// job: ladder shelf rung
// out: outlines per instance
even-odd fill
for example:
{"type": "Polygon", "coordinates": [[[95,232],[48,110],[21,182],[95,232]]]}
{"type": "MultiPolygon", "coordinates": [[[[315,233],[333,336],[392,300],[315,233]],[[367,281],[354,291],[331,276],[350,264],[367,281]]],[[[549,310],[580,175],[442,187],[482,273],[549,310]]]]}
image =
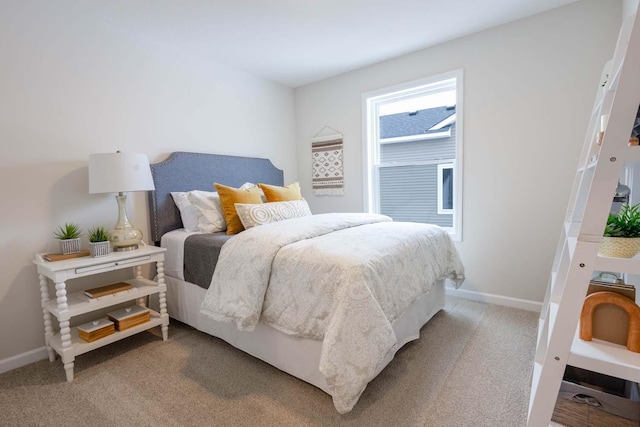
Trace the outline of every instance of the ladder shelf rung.
{"type": "Polygon", "coordinates": [[[632,274],[640,274],[640,255],[633,258],[617,258],[613,257],[597,256],[594,271],[622,272],[632,274]]]}
{"type": "MultiPolygon", "coordinates": [[[[640,145],[636,146],[630,146],[628,140],[622,143],[619,149],[618,158],[623,158],[625,162],[636,162],[640,161],[640,145]]],[[[588,171],[591,172],[597,165],[599,161],[599,155],[595,155],[587,160],[586,165],[577,168],[577,174],[582,174],[588,171]]]]}
{"type": "Polygon", "coordinates": [[[584,341],[579,338],[579,325],[573,340],[568,361],[568,365],[588,370],[635,382],[640,382],[640,353],[636,353],[629,351],[626,347],[612,343],[595,339],[591,341],[584,341]]]}
{"type": "MultiPolygon", "coordinates": [[[[619,158],[624,158],[624,162],[636,162],[640,161],[640,145],[636,146],[630,146],[627,140],[620,148],[619,158]]],[[[587,171],[593,170],[597,165],[599,160],[599,156],[595,155],[590,158],[585,166],[582,166],[577,169],[577,173],[581,174],[587,171]]]]}

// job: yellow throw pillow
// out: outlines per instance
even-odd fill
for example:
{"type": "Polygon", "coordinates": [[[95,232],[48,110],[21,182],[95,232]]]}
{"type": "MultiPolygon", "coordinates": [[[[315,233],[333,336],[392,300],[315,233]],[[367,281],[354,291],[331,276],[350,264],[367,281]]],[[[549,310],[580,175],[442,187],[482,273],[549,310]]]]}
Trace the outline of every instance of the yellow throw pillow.
{"type": "Polygon", "coordinates": [[[281,202],[286,201],[301,200],[302,198],[299,182],[295,182],[284,187],[269,185],[260,183],[258,185],[263,191],[265,195],[267,202],[281,202]]]}
{"type": "Polygon", "coordinates": [[[259,188],[255,186],[244,190],[226,186],[218,183],[213,183],[220,197],[220,201],[227,226],[226,234],[230,235],[239,233],[244,230],[244,226],[242,224],[235,208],[235,203],[256,204],[262,203],[262,200],[259,188]]]}

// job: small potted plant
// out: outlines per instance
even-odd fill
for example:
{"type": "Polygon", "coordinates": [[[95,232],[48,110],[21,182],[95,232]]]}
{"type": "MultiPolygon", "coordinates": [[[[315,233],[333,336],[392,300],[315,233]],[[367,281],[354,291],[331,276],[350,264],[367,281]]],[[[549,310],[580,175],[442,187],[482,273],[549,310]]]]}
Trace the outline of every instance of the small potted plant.
{"type": "Polygon", "coordinates": [[[109,240],[110,234],[105,228],[101,226],[96,227],[92,228],[88,231],[88,236],[90,253],[91,257],[96,257],[108,255],[111,251],[111,246],[109,240]]]}
{"type": "Polygon", "coordinates": [[[607,221],[599,250],[599,255],[611,257],[631,258],[637,254],[640,250],[640,203],[633,205],[623,204],[617,214],[610,214],[607,221]]]}
{"type": "Polygon", "coordinates": [[[54,233],[55,238],[59,240],[60,246],[60,250],[62,254],[71,254],[80,252],[80,238],[82,231],[78,225],[73,223],[65,223],[65,225],[58,228],[54,233]]]}

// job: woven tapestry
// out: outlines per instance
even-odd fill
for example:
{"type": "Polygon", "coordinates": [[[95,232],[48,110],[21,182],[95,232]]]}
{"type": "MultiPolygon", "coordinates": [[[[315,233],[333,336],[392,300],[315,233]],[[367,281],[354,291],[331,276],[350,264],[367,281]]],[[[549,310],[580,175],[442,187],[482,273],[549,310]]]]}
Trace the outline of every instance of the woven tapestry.
{"type": "Polygon", "coordinates": [[[312,177],[312,182],[313,190],[315,195],[344,195],[343,149],[343,139],[342,134],[331,134],[333,135],[319,136],[312,138],[312,156],[313,160],[312,177]]]}

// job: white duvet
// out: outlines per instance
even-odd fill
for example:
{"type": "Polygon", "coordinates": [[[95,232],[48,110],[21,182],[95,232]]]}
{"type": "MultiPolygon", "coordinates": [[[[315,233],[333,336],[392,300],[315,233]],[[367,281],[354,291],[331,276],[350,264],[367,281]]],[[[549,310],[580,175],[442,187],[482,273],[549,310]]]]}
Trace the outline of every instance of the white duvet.
{"type": "Polygon", "coordinates": [[[249,229],[229,240],[223,247],[209,288],[202,304],[201,312],[215,320],[233,322],[242,330],[252,330],[259,321],[292,335],[323,340],[319,369],[327,380],[336,409],[341,413],[350,411],[388,352],[395,351],[396,340],[391,324],[418,297],[428,292],[433,282],[449,277],[458,287],[464,279],[464,271],[457,252],[447,232],[436,226],[424,224],[395,222],[383,215],[367,214],[322,214],[278,222],[249,229]]]}

